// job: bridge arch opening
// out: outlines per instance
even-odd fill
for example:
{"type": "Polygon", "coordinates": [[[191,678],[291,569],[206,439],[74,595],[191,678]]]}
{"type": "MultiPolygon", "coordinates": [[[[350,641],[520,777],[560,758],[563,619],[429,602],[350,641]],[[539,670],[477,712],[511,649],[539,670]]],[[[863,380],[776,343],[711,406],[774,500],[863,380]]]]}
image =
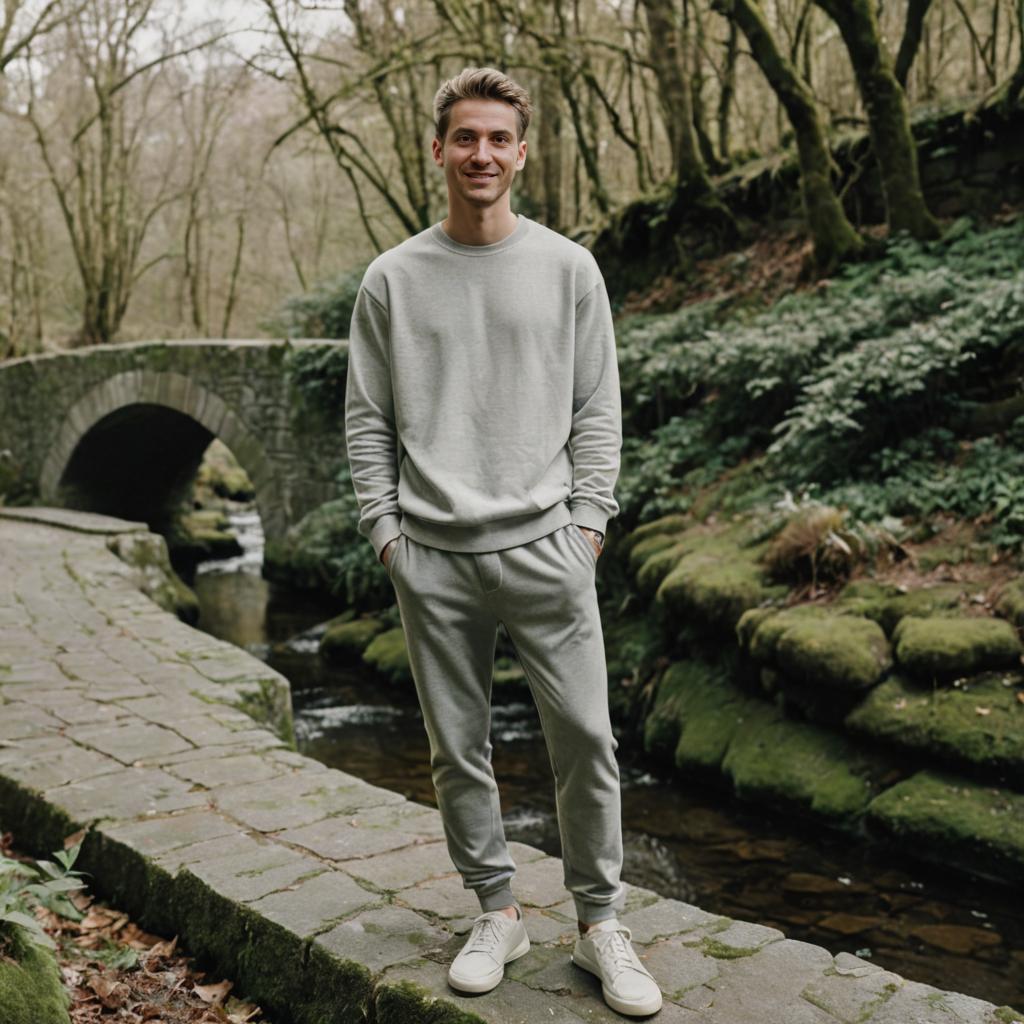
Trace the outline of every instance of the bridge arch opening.
{"type": "Polygon", "coordinates": [[[187,499],[204,453],[216,435],[189,415],[167,406],[141,402],[124,406],[102,417],[85,432],[76,445],[58,482],[60,502],[64,506],[145,522],[156,532],[168,533],[180,508],[187,499]]]}
{"type": "Polygon", "coordinates": [[[112,376],[86,393],[67,413],[41,470],[40,489],[44,499],[56,504],[145,522],[152,530],[166,534],[182,504],[186,502],[204,453],[215,438],[222,441],[248,476],[255,491],[255,505],[266,536],[282,535],[288,522],[288,502],[263,445],[237,413],[215,393],[189,377],[172,372],[135,371],[112,376]]]}

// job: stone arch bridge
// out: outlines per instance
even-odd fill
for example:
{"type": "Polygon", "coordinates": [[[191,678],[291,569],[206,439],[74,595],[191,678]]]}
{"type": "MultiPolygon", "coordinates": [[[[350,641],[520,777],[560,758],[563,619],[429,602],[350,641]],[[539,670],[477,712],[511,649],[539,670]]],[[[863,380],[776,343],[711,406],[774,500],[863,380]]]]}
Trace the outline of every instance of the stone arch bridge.
{"type": "Polygon", "coordinates": [[[291,524],[338,492],[334,477],[345,458],[342,395],[335,379],[334,398],[311,407],[289,371],[309,348],[346,348],[347,342],[202,340],[116,344],[32,356],[0,363],[0,503],[4,490],[20,499],[140,520],[160,530],[187,492],[207,445],[216,437],[229,447],[254,484],[257,505],[267,537],[280,537],[291,524]]]}

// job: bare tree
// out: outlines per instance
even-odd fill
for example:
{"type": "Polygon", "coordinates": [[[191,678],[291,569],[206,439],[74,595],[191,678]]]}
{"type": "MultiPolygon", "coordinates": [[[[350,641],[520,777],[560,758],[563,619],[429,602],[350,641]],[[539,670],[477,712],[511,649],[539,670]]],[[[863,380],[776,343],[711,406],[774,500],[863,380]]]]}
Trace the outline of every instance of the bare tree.
{"type": "Polygon", "coordinates": [[[138,278],[170,255],[166,250],[143,259],[143,245],[154,218],[182,193],[175,179],[174,140],[160,137],[153,125],[174,123],[167,116],[167,97],[161,92],[159,71],[165,63],[198,47],[181,44],[165,34],[158,54],[145,56],[141,36],[154,26],[149,20],[156,0],[89,0],[78,14],[62,26],[63,59],[46,63],[41,82],[31,60],[25,63],[29,90],[24,117],[30,125],[70,241],[82,289],[82,322],[76,340],[80,344],[106,343],[116,337],[138,278]]]}
{"type": "Polygon", "coordinates": [[[30,0],[3,0],[0,4],[0,77],[11,62],[23,55],[34,42],[63,25],[83,11],[84,3],[67,0],[47,0],[41,3],[30,0]]]}

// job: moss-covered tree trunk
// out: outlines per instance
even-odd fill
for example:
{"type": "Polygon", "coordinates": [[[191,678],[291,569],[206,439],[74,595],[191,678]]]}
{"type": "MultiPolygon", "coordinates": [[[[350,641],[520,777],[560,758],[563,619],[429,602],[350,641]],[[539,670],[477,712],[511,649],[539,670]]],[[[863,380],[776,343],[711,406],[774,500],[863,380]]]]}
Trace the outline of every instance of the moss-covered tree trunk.
{"type": "Polygon", "coordinates": [[[700,150],[694,125],[694,111],[682,19],[674,7],[673,0],[641,0],[648,31],[648,53],[659,84],[659,100],[671,147],[678,192],[697,214],[691,220],[700,220],[715,236],[720,243],[733,244],[739,236],[739,229],[733,216],[714,191],[700,150]]]}
{"type": "Polygon", "coordinates": [[[701,155],[694,125],[694,115],[690,81],[686,71],[684,51],[678,19],[671,0],[642,0],[648,32],[649,55],[659,86],[659,100],[670,145],[673,169],[680,187],[698,194],[710,192],[712,187],[701,155]]]}
{"type": "Polygon", "coordinates": [[[908,106],[905,94],[896,78],[891,58],[882,42],[877,17],[877,0],[814,0],[837,24],[849,54],[868,119],[871,142],[880,170],[888,223],[892,231],[906,230],[917,239],[936,238],[941,233],[938,224],[928,209],[921,188],[916,150],[910,127],[908,106]]]}
{"type": "Polygon", "coordinates": [[[795,131],[801,174],[802,201],[813,242],[816,263],[823,272],[829,272],[844,260],[856,255],[864,248],[864,242],[847,218],[832,183],[835,166],[830,154],[814,95],[788,58],[779,50],[758,0],[714,0],[713,7],[731,19],[742,31],[750,46],[752,54],[784,108],[795,131]]]}

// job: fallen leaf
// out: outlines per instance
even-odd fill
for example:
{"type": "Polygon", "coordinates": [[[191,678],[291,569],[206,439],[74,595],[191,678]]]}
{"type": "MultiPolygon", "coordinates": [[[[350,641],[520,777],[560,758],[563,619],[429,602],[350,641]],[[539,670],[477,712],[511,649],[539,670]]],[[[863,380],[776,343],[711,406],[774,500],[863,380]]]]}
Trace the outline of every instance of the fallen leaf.
{"type": "Polygon", "coordinates": [[[122,1007],[130,995],[130,989],[127,984],[115,980],[109,979],[102,975],[96,975],[88,979],[87,984],[98,997],[106,1008],[115,1009],[122,1007]]]}
{"type": "Polygon", "coordinates": [[[1024,691],[1020,691],[1016,693],[1016,698],[1019,703],[1024,704],[1024,691]]]}
{"type": "Polygon", "coordinates": [[[903,710],[907,707],[907,702],[906,698],[899,698],[893,705],[895,710],[903,710]]]}
{"type": "Polygon", "coordinates": [[[987,707],[976,706],[974,710],[980,716],[988,716],[991,712],[991,708],[987,707]]]}
{"type": "Polygon", "coordinates": [[[221,1005],[234,984],[230,980],[226,980],[216,984],[206,985],[194,985],[194,992],[205,1002],[217,1006],[221,1005]]]}

